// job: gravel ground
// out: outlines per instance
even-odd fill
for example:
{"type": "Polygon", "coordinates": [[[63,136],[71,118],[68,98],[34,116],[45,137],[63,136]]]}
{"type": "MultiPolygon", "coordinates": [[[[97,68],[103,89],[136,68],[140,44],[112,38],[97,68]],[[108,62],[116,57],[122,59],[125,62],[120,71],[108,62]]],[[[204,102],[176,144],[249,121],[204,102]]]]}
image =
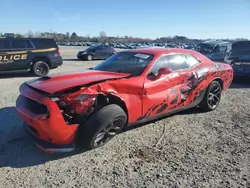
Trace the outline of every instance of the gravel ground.
{"type": "MultiPolygon", "coordinates": [[[[203,113],[197,109],[189,110],[150,124],[136,128],[121,134],[101,148],[83,153],[78,153],[50,155],[44,153],[37,149],[31,141],[25,134],[22,128],[22,122],[15,110],[15,101],[18,95],[18,88],[21,83],[32,78],[27,73],[2,74],[0,86],[0,187],[14,188],[19,187],[124,187],[224,187],[250,187],[250,83],[246,80],[235,81],[230,89],[223,94],[223,98],[219,108],[213,112],[203,113]],[[159,145],[155,146],[164,130],[165,134],[159,145]]],[[[73,47],[63,47],[62,51],[65,61],[62,67],[52,70],[51,73],[72,71],[86,68],[98,63],[98,61],[89,62],[79,61],[74,58],[79,48],[73,47]]]]}

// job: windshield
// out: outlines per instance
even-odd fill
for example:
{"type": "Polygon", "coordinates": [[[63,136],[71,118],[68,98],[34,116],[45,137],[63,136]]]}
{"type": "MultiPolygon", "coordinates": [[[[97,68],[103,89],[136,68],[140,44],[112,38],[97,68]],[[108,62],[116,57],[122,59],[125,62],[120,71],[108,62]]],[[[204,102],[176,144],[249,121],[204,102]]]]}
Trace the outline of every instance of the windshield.
{"type": "Polygon", "coordinates": [[[105,71],[116,72],[128,73],[132,76],[139,76],[144,70],[148,65],[150,63],[154,56],[150,54],[145,54],[133,52],[120,52],[116,54],[107,59],[92,69],[95,70],[105,71]]]}
{"type": "Polygon", "coordinates": [[[232,43],[231,56],[237,56],[241,55],[248,56],[250,55],[250,41],[243,41],[241,42],[237,42],[233,44],[232,43]]]}
{"type": "Polygon", "coordinates": [[[202,53],[205,53],[212,52],[212,50],[213,50],[215,46],[211,44],[205,43],[201,43],[196,46],[196,50],[197,50],[202,53]]]}
{"type": "Polygon", "coordinates": [[[91,46],[85,50],[89,51],[87,50],[92,50],[96,48],[96,46],[92,45],[94,46],[91,46]]]}

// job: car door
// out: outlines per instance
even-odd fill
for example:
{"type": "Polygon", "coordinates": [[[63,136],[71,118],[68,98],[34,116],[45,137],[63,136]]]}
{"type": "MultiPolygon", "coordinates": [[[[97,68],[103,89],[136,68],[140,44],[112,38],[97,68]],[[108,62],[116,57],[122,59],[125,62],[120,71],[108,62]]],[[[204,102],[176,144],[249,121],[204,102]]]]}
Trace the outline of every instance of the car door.
{"type": "Polygon", "coordinates": [[[183,69],[178,71],[184,80],[182,80],[182,84],[180,86],[181,102],[182,100],[181,106],[184,108],[189,107],[193,105],[196,106],[203,97],[204,91],[205,93],[203,86],[200,87],[199,83],[205,77],[209,70],[207,67],[202,66],[202,63],[194,56],[190,54],[182,54],[183,58],[184,56],[189,67],[187,69],[183,69]]]}
{"type": "Polygon", "coordinates": [[[169,55],[163,56],[156,62],[146,78],[144,84],[142,100],[143,100],[143,118],[151,118],[159,116],[177,110],[182,107],[183,98],[182,96],[181,89],[185,88],[188,83],[187,74],[178,71],[181,70],[188,69],[189,67],[186,61],[185,57],[180,54],[169,55]],[[156,79],[157,75],[160,69],[166,67],[172,69],[172,72],[164,75],[156,79]]]}
{"type": "Polygon", "coordinates": [[[110,47],[112,46],[106,45],[103,51],[103,58],[105,59],[109,57],[110,57],[113,52],[112,48],[110,47]]]}
{"type": "Polygon", "coordinates": [[[10,51],[10,41],[7,39],[0,39],[0,71],[5,71],[10,70],[12,65],[11,62],[10,58],[10,54],[8,54],[10,51]]]}
{"type": "Polygon", "coordinates": [[[14,70],[24,70],[29,68],[30,66],[30,62],[28,60],[28,52],[27,45],[28,40],[24,39],[12,39],[11,41],[10,39],[11,50],[11,54],[12,64],[11,69],[14,70]]]}
{"type": "Polygon", "coordinates": [[[101,46],[97,46],[95,51],[94,54],[95,59],[104,59],[104,45],[99,45],[101,46]]]}
{"type": "Polygon", "coordinates": [[[224,62],[226,56],[227,46],[221,45],[217,45],[211,54],[209,58],[214,61],[223,62],[224,62]]]}

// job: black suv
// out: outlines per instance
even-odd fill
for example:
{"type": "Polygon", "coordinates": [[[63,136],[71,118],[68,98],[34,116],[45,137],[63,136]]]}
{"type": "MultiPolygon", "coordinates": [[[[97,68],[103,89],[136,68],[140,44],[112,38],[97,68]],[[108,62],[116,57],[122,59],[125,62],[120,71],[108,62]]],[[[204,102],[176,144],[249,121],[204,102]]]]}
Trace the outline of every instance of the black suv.
{"type": "Polygon", "coordinates": [[[198,44],[195,49],[196,50],[200,52],[209,58],[214,61],[227,63],[231,65],[233,67],[235,76],[250,76],[250,41],[244,41],[227,42],[221,41],[209,41],[198,44]]]}
{"type": "Polygon", "coordinates": [[[4,71],[25,70],[29,70],[37,76],[44,76],[48,74],[50,69],[55,68],[63,64],[62,58],[60,54],[60,51],[54,39],[38,38],[0,38],[0,73],[4,71]]]}
{"type": "Polygon", "coordinates": [[[230,50],[227,54],[225,58],[225,62],[229,64],[233,67],[235,76],[245,76],[250,77],[250,41],[238,41],[232,43],[230,50]]]}
{"type": "Polygon", "coordinates": [[[231,44],[230,42],[222,41],[206,41],[199,44],[195,47],[195,50],[198,51],[209,58],[214,61],[220,62],[224,62],[224,60],[227,54],[231,48],[231,44]]]}
{"type": "Polygon", "coordinates": [[[104,44],[103,44],[96,46],[92,46],[86,49],[87,50],[80,51],[78,52],[77,57],[78,59],[92,61],[90,60],[97,59],[105,59],[111,56],[116,53],[115,49],[110,45],[104,44]]]}

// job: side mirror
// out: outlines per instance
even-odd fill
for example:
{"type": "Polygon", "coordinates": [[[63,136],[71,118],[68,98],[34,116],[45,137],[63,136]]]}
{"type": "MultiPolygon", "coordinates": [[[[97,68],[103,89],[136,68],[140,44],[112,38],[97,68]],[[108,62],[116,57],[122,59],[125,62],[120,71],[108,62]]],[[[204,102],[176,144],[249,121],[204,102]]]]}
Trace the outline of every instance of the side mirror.
{"type": "Polygon", "coordinates": [[[166,75],[172,73],[172,70],[171,69],[167,67],[162,67],[164,68],[160,68],[158,72],[158,76],[160,77],[162,75],[166,75]]]}

